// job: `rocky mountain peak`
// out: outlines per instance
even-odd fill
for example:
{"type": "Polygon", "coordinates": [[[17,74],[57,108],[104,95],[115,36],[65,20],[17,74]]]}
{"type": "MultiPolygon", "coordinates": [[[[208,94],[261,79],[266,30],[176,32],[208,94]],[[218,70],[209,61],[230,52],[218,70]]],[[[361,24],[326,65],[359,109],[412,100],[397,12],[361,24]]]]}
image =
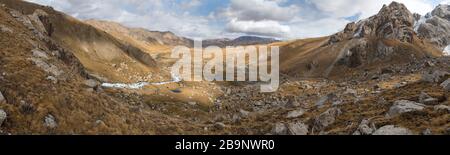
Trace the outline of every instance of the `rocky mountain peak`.
{"type": "Polygon", "coordinates": [[[414,15],[407,9],[405,5],[393,1],[390,5],[384,5],[377,15],[375,15],[367,19],[362,20],[356,23],[355,22],[349,23],[343,31],[331,36],[330,43],[338,42],[344,40],[349,40],[355,38],[373,37],[378,38],[399,40],[403,42],[411,42],[414,34],[413,24],[414,26],[414,15]]]}
{"type": "Polygon", "coordinates": [[[434,16],[435,16],[448,20],[450,20],[450,5],[441,4],[439,5],[430,13],[434,16]]]}
{"type": "Polygon", "coordinates": [[[441,4],[442,5],[437,6],[433,11],[429,13],[424,16],[416,15],[416,19],[414,28],[419,37],[423,38],[434,44],[438,47],[442,49],[444,49],[450,45],[450,6],[441,4]]]}

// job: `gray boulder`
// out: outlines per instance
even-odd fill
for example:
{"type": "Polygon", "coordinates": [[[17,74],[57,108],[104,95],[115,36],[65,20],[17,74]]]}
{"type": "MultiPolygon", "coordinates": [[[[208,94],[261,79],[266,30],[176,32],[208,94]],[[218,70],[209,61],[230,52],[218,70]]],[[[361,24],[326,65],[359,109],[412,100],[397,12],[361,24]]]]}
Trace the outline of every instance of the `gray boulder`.
{"type": "Polygon", "coordinates": [[[287,126],[289,135],[307,135],[308,133],[308,126],[306,124],[299,122],[295,123],[289,123],[287,126]]]}
{"type": "Polygon", "coordinates": [[[0,91],[0,103],[5,102],[6,101],[2,93],[0,91]]]}
{"type": "Polygon", "coordinates": [[[0,127],[6,119],[7,117],[7,113],[2,109],[0,109],[0,127]]]}
{"type": "Polygon", "coordinates": [[[444,87],[442,88],[448,92],[450,92],[450,78],[448,79],[439,85],[442,87],[444,87]]]}
{"type": "Polygon", "coordinates": [[[335,107],[333,108],[331,108],[321,114],[317,117],[316,116],[314,123],[315,121],[315,127],[316,129],[321,130],[334,123],[336,119],[336,117],[340,115],[342,113],[340,109],[335,107]]]}
{"type": "Polygon", "coordinates": [[[425,82],[434,83],[442,82],[444,80],[443,78],[448,75],[450,75],[450,73],[449,73],[445,71],[441,71],[437,70],[438,71],[431,72],[427,72],[423,74],[422,73],[422,78],[421,80],[425,82]]]}
{"type": "Polygon", "coordinates": [[[297,110],[291,111],[287,114],[286,118],[297,118],[301,116],[305,113],[305,111],[301,109],[297,110]]]}
{"type": "Polygon", "coordinates": [[[373,133],[373,135],[413,135],[412,131],[411,131],[408,129],[400,127],[396,127],[393,125],[387,125],[380,128],[373,133]]]}
{"type": "Polygon", "coordinates": [[[44,126],[48,128],[53,129],[57,127],[57,123],[53,115],[49,114],[45,117],[44,122],[44,126]]]}
{"type": "Polygon", "coordinates": [[[370,121],[368,119],[364,119],[364,121],[363,119],[358,127],[357,131],[355,131],[354,135],[371,135],[376,129],[375,127],[370,125],[370,121]],[[357,133],[359,134],[356,134],[357,133]]]}
{"type": "Polygon", "coordinates": [[[99,83],[95,80],[91,79],[87,79],[89,80],[85,80],[84,83],[87,87],[93,88],[97,87],[99,83]]]}
{"type": "Polygon", "coordinates": [[[405,100],[398,100],[400,101],[395,101],[394,105],[391,107],[386,116],[387,117],[394,117],[404,113],[416,111],[421,111],[424,109],[425,105],[411,101],[405,100]]]}
{"type": "Polygon", "coordinates": [[[276,123],[272,130],[272,134],[275,135],[287,135],[288,133],[288,129],[284,123],[276,123]]]}

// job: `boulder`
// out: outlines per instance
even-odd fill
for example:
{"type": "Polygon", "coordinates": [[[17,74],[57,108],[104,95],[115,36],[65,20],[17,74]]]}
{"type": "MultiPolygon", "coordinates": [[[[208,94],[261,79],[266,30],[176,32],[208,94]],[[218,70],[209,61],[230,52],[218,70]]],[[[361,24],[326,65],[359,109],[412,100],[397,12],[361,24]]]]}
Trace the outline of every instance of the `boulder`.
{"type": "Polygon", "coordinates": [[[370,135],[377,129],[372,126],[371,128],[370,121],[368,119],[364,119],[364,121],[363,119],[358,127],[357,131],[355,131],[354,135],[370,135]],[[355,133],[359,133],[360,134],[355,134],[355,133]]]}
{"type": "Polygon", "coordinates": [[[214,125],[215,128],[219,130],[223,130],[226,126],[224,123],[220,122],[216,122],[214,125]]]}
{"type": "Polygon", "coordinates": [[[6,102],[6,100],[2,93],[0,91],[0,103],[6,102]]]}
{"type": "Polygon", "coordinates": [[[450,106],[442,105],[436,105],[435,107],[434,105],[434,110],[437,111],[445,111],[443,112],[447,111],[445,112],[450,112],[450,106]]]}
{"type": "Polygon", "coordinates": [[[291,135],[307,135],[308,133],[308,126],[306,124],[299,122],[295,123],[289,123],[287,126],[288,130],[288,134],[291,135]]]}
{"type": "Polygon", "coordinates": [[[445,71],[441,71],[437,70],[438,71],[430,72],[426,72],[422,74],[422,78],[421,80],[425,82],[434,83],[438,83],[443,81],[446,76],[450,75],[450,73],[445,71]]]}
{"type": "Polygon", "coordinates": [[[290,111],[287,115],[286,118],[297,118],[303,115],[305,112],[305,111],[301,109],[299,110],[290,111]]]}
{"type": "Polygon", "coordinates": [[[426,105],[435,105],[439,103],[439,100],[428,95],[427,93],[423,92],[419,95],[419,102],[426,105]]]}
{"type": "Polygon", "coordinates": [[[7,117],[7,113],[2,109],[0,109],[0,127],[6,119],[7,117]]]}
{"type": "Polygon", "coordinates": [[[315,127],[316,129],[321,130],[334,123],[336,119],[336,117],[340,115],[342,113],[340,109],[335,107],[333,107],[324,112],[317,117],[316,116],[314,123],[315,121],[315,127]]]}
{"type": "Polygon", "coordinates": [[[373,134],[374,135],[413,135],[412,131],[411,131],[408,129],[400,127],[396,127],[393,125],[386,125],[376,130],[373,134]]]}
{"type": "Polygon", "coordinates": [[[240,109],[239,112],[241,117],[245,118],[249,116],[250,112],[246,111],[247,110],[240,109]]]}
{"type": "Polygon", "coordinates": [[[404,113],[416,111],[421,111],[424,109],[425,105],[411,101],[405,100],[398,100],[400,101],[395,101],[395,102],[391,108],[389,110],[386,116],[389,117],[394,117],[404,113]]]}
{"type": "Polygon", "coordinates": [[[444,87],[442,88],[448,92],[450,92],[450,78],[448,79],[439,85],[442,87],[444,87]]]}
{"type": "Polygon", "coordinates": [[[57,123],[53,115],[49,114],[44,118],[44,126],[50,129],[53,129],[57,127],[57,123]]]}
{"type": "Polygon", "coordinates": [[[90,79],[84,81],[84,85],[88,87],[93,88],[97,87],[99,84],[96,80],[90,79]]]}
{"type": "Polygon", "coordinates": [[[276,123],[272,130],[272,134],[275,135],[287,135],[288,133],[288,129],[284,123],[276,123]]]}

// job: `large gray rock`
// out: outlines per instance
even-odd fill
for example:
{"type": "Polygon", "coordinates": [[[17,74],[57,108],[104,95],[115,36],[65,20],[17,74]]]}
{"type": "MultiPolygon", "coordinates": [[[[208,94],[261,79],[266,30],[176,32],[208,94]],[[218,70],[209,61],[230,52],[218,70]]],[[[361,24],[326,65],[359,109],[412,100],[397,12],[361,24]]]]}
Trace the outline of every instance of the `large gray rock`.
{"type": "Polygon", "coordinates": [[[308,133],[308,126],[306,124],[299,122],[295,123],[290,123],[287,125],[289,134],[292,135],[307,135],[308,133]]]}
{"type": "Polygon", "coordinates": [[[450,112],[450,106],[442,105],[436,105],[435,107],[434,105],[434,110],[437,111],[443,111],[450,112]]]}
{"type": "Polygon", "coordinates": [[[44,118],[44,126],[48,128],[53,129],[57,127],[57,123],[53,115],[49,114],[44,118]]]}
{"type": "Polygon", "coordinates": [[[428,95],[427,93],[423,92],[419,95],[419,102],[426,105],[435,105],[439,103],[439,100],[436,98],[434,98],[428,95]]]}
{"type": "Polygon", "coordinates": [[[0,91],[0,103],[6,102],[5,101],[5,99],[2,93],[0,91]]]}
{"type": "Polygon", "coordinates": [[[50,64],[46,62],[41,58],[33,57],[34,58],[29,58],[29,60],[31,60],[36,66],[40,67],[40,68],[48,73],[53,74],[53,76],[58,77],[64,73],[62,70],[61,70],[56,66],[52,64],[50,64]]]}
{"type": "MultiPolygon", "coordinates": [[[[363,119],[358,127],[357,131],[354,133],[359,133],[361,135],[371,135],[376,129],[375,127],[370,125],[370,121],[366,119],[364,119],[364,121],[363,119]]],[[[354,134],[357,135],[359,134],[354,134]]]]}
{"type": "Polygon", "coordinates": [[[96,80],[90,79],[86,80],[85,79],[84,83],[87,87],[94,88],[98,86],[99,84],[96,80]]]}
{"type": "Polygon", "coordinates": [[[450,11],[449,13],[450,7],[447,5],[438,5],[432,12],[425,15],[426,16],[415,15],[417,16],[414,28],[418,35],[426,39],[437,46],[442,49],[450,44],[450,11]]]}
{"type": "Polygon", "coordinates": [[[317,117],[316,117],[314,122],[315,126],[316,129],[321,130],[334,123],[336,119],[336,117],[340,115],[342,113],[340,109],[335,107],[333,107],[324,112],[317,117]]]}
{"type": "Polygon", "coordinates": [[[282,123],[276,123],[272,130],[272,134],[275,135],[287,135],[288,133],[288,127],[287,129],[286,124],[282,123]]]}
{"type": "Polygon", "coordinates": [[[429,72],[425,72],[427,73],[422,74],[422,81],[432,83],[436,83],[441,82],[446,79],[443,79],[445,76],[450,75],[450,73],[446,71],[442,71],[436,70],[438,71],[429,72]]]}
{"type": "Polygon", "coordinates": [[[0,109],[0,127],[6,119],[7,117],[7,113],[2,109],[0,109]]]}
{"type": "Polygon", "coordinates": [[[450,78],[448,79],[439,85],[442,87],[443,87],[444,90],[449,91],[450,91],[450,78]]]}
{"type": "Polygon", "coordinates": [[[394,105],[391,107],[386,116],[387,117],[394,117],[404,113],[416,111],[421,111],[424,109],[425,105],[411,101],[405,100],[398,100],[400,101],[395,101],[394,105]]]}
{"type": "Polygon", "coordinates": [[[303,109],[301,109],[297,110],[291,111],[287,114],[286,118],[297,118],[303,115],[305,112],[303,109]]]}
{"type": "Polygon", "coordinates": [[[373,135],[413,135],[412,131],[411,131],[408,129],[400,127],[396,127],[393,125],[387,125],[380,128],[373,133],[373,135]]]}

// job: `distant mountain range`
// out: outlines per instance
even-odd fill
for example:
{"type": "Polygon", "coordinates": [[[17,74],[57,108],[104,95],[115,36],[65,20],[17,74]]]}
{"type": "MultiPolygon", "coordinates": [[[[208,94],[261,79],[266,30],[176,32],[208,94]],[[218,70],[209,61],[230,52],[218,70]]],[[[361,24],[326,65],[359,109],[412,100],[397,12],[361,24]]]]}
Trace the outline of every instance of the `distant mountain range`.
{"type": "MultiPolygon", "coordinates": [[[[137,40],[142,41],[148,44],[157,44],[169,46],[174,46],[181,45],[191,47],[194,45],[194,40],[189,38],[178,36],[172,32],[168,31],[163,32],[159,31],[152,31],[142,28],[129,28],[118,23],[108,21],[94,20],[86,20],[85,22],[93,26],[112,34],[116,33],[121,33],[121,35],[128,35],[137,40]]],[[[280,41],[272,38],[257,37],[255,36],[242,36],[235,39],[224,38],[203,40],[203,47],[212,46],[224,47],[229,46],[240,46],[262,44],[267,44],[280,41]]]]}

